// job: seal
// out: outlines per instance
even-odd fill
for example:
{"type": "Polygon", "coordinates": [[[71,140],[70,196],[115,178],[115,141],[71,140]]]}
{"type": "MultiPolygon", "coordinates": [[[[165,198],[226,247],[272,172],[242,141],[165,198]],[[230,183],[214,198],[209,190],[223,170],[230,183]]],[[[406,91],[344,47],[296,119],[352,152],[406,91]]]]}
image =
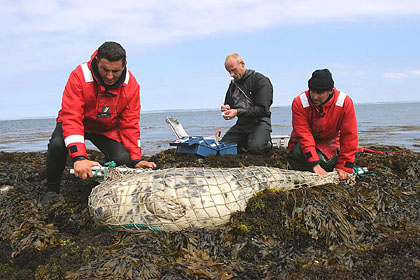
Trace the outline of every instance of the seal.
{"type": "Polygon", "coordinates": [[[282,190],[290,190],[311,187],[331,183],[338,183],[338,175],[333,171],[323,178],[315,173],[274,168],[253,166],[244,168],[174,168],[158,170],[150,170],[135,174],[129,174],[117,179],[106,180],[94,188],[89,197],[89,209],[96,223],[110,227],[124,230],[139,231],[146,229],[177,231],[194,228],[203,228],[214,229],[227,223],[234,212],[245,210],[248,200],[257,192],[266,188],[276,188],[282,190]]]}

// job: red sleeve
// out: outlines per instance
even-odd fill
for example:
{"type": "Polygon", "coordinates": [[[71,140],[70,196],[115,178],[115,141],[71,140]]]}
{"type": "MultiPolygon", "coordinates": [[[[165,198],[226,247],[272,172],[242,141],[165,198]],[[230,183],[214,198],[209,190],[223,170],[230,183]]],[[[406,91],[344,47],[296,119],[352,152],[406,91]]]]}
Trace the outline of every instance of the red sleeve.
{"type": "Polygon", "coordinates": [[[357,123],[355,111],[353,101],[348,95],[343,105],[343,109],[344,115],[342,121],[340,132],[340,149],[337,163],[335,168],[341,169],[347,172],[351,173],[353,169],[355,160],[355,155],[357,151],[358,145],[358,138],[357,123]]]}
{"type": "Polygon", "coordinates": [[[76,72],[77,69],[71,73],[64,90],[62,101],[61,115],[63,134],[65,144],[72,159],[77,156],[83,156],[87,157],[84,135],[84,127],[83,123],[84,115],[84,100],[81,81],[76,72]]]}
{"type": "MultiPolygon", "coordinates": [[[[119,126],[120,134],[124,147],[129,151],[131,160],[138,160],[142,159],[141,149],[140,142],[140,129],[139,125],[140,117],[140,111],[141,107],[140,102],[140,87],[137,82],[132,86],[131,92],[124,92],[128,97],[132,97],[128,101],[128,105],[121,113],[119,122],[119,126]]],[[[123,90],[127,90],[124,87],[123,90]]]]}
{"type": "Polygon", "coordinates": [[[297,136],[297,140],[300,144],[302,152],[305,156],[308,162],[312,162],[319,161],[319,158],[315,148],[316,147],[314,139],[310,127],[310,125],[305,113],[305,110],[300,99],[300,95],[293,100],[292,106],[292,121],[293,133],[297,136]]]}

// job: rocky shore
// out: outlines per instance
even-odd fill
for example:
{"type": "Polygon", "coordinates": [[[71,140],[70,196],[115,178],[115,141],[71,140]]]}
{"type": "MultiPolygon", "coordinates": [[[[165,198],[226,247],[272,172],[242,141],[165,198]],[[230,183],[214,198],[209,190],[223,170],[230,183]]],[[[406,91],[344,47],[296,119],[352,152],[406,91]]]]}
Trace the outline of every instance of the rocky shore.
{"type": "MultiPolygon", "coordinates": [[[[381,154],[361,153],[357,155],[356,165],[368,168],[368,173],[358,178],[354,186],[349,187],[344,184],[331,185],[285,192],[269,189],[259,193],[249,201],[246,211],[235,214],[227,225],[217,230],[210,231],[204,229],[173,233],[150,231],[131,233],[104,229],[95,225],[87,208],[87,200],[91,189],[98,183],[93,180],[81,180],[66,172],[63,177],[61,196],[44,208],[39,202],[44,193],[45,175],[44,162],[46,153],[12,153],[0,152],[0,235],[0,279],[286,279],[420,279],[420,154],[392,146],[368,148],[378,151],[400,151],[381,154]]],[[[176,154],[174,148],[154,155],[148,159],[157,163],[159,168],[194,166],[221,167],[268,166],[282,168],[289,168],[286,149],[274,149],[270,156],[234,155],[200,157],[193,155],[176,154]]],[[[91,160],[100,159],[100,153],[89,150],[91,160]]]]}

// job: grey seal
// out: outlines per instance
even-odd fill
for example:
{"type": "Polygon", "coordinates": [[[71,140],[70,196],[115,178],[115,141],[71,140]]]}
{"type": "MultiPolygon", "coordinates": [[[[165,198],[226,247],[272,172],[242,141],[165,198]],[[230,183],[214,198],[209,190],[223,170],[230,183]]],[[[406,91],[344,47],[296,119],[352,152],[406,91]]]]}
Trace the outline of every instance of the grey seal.
{"type": "Polygon", "coordinates": [[[242,168],[174,168],[158,170],[150,170],[135,174],[129,174],[114,180],[107,180],[94,187],[89,197],[89,209],[96,223],[113,228],[138,231],[148,229],[171,231],[178,231],[193,228],[203,228],[214,229],[227,223],[234,212],[245,210],[248,200],[257,192],[266,188],[274,188],[282,190],[292,190],[298,188],[312,187],[329,183],[338,183],[338,175],[333,171],[326,176],[322,177],[314,173],[266,167],[253,166],[242,168]]]}

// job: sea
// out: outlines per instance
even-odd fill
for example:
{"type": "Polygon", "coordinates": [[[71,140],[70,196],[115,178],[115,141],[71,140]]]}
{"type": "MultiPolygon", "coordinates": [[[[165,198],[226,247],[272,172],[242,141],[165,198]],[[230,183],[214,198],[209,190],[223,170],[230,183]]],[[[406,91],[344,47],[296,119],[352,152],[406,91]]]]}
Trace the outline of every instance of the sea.
{"type": "MultiPolygon", "coordinates": [[[[388,145],[401,147],[420,152],[420,103],[381,103],[379,104],[356,104],[355,107],[358,124],[359,142],[359,147],[366,147],[388,145]]],[[[234,124],[236,120],[224,120],[219,109],[202,109],[198,110],[155,111],[142,112],[140,122],[142,154],[148,157],[166,149],[175,148],[169,144],[177,138],[174,133],[165,121],[167,117],[171,117],[179,121],[189,136],[211,136],[218,130],[224,133],[234,124]]],[[[9,152],[27,152],[46,151],[49,139],[55,127],[55,118],[31,118],[33,119],[5,120],[0,120],[0,151],[9,152]]],[[[292,130],[291,121],[291,109],[289,105],[282,107],[272,107],[272,134],[285,135],[290,135],[292,130]]],[[[86,143],[88,149],[97,149],[87,139],[86,143]]]]}

